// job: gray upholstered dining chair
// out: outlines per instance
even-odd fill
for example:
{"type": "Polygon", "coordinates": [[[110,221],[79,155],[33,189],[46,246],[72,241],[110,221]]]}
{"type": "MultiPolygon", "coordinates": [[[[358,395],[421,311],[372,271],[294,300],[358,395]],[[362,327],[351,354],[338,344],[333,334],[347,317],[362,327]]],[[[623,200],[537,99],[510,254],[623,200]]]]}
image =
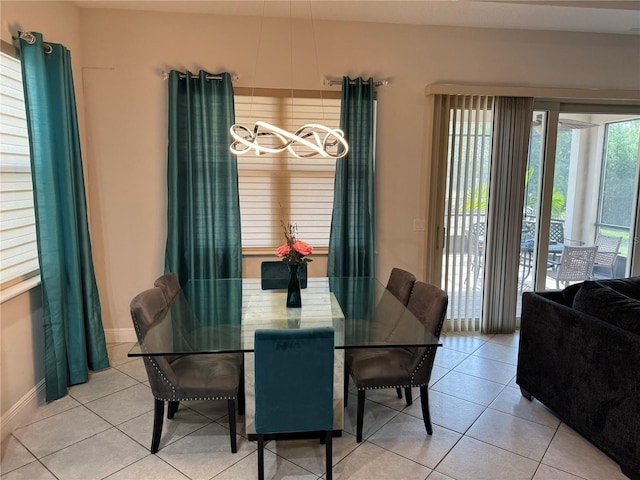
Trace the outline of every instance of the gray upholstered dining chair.
{"type": "Polygon", "coordinates": [[[326,443],[326,480],[332,480],[333,397],[334,359],[334,330],[330,327],[318,327],[299,329],[259,329],[255,331],[255,427],[258,444],[258,478],[262,480],[264,476],[264,443],[266,438],[283,433],[303,434],[312,438],[319,438],[326,443]]]}
{"type": "Polygon", "coordinates": [[[415,275],[405,270],[395,267],[391,271],[386,287],[398,300],[406,306],[408,302],[416,280],[415,275]]]}
{"type": "Polygon", "coordinates": [[[154,283],[154,286],[161,288],[168,304],[181,292],[181,286],[177,277],[175,273],[169,272],[157,278],[154,283]]]}
{"type": "MultiPolygon", "coordinates": [[[[243,364],[241,354],[196,354],[192,355],[172,355],[142,356],[154,398],[154,422],[150,452],[156,454],[159,448],[162,430],[165,401],[169,402],[168,419],[173,418],[180,401],[193,400],[227,400],[230,432],[231,451],[235,454],[237,450],[236,433],[236,401],[238,401],[239,414],[243,414],[244,404],[244,393],[242,387],[243,364]]],[[[172,326],[166,317],[173,314],[165,292],[158,286],[144,291],[134,297],[130,305],[131,316],[138,340],[141,345],[153,345],[153,350],[160,351],[166,343],[166,350],[171,351],[172,326]]]]}
{"type": "MultiPolygon", "coordinates": [[[[390,388],[406,388],[419,387],[424,422],[427,433],[432,435],[432,428],[429,410],[428,387],[437,347],[396,347],[368,349],[358,349],[345,360],[345,375],[349,374],[353,378],[358,394],[357,419],[357,443],[362,441],[366,390],[390,388]]],[[[446,312],[448,301],[448,295],[437,286],[418,281],[415,284],[408,303],[407,308],[429,331],[439,338],[446,312]]]]}
{"type": "MultiPolygon", "coordinates": [[[[387,283],[386,288],[393,296],[405,306],[407,305],[416,280],[415,275],[405,270],[395,267],[392,270],[387,283]]],[[[345,408],[348,404],[348,398],[349,376],[345,371],[344,386],[344,396],[345,408]]],[[[407,405],[412,405],[412,399],[411,388],[406,388],[405,394],[407,405]]],[[[345,349],[346,362],[352,356],[357,354],[358,349],[345,349]]],[[[397,397],[402,399],[402,389],[398,387],[396,390],[397,397]]]]}

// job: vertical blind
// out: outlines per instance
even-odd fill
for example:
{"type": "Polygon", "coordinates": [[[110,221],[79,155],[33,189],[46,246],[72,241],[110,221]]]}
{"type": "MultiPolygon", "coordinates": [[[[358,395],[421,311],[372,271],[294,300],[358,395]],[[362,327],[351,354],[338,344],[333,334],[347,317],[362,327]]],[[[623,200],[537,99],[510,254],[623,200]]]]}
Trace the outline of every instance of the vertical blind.
{"type": "Polygon", "coordinates": [[[19,60],[0,52],[0,275],[0,288],[5,288],[33,275],[37,274],[39,267],[37,249],[29,148],[24,98],[21,75],[21,66],[19,60]]]}
{"type": "Polygon", "coordinates": [[[478,331],[481,325],[483,289],[487,196],[489,189],[489,168],[491,147],[492,97],[482,96],[464,96],[452,95],[444,98],[440,105],[443,110],[441,118],[449,120],[438,130],[439,141],[446,145],[446,174],[443,264],[443,284],[450,297],[447,318],[448,329],[455,331],[478,331]]]}
{"type": "MultiPolygon", "coordinates": [[[[327,247],[328,243],[334,194],[335,159],[317,158],[300,159],[285,152],[280,154],[256,155],[245,154],[238,156],[238,168],[242,237],[243,248],[273,248],[285,243],[280,221],[297,223],[300,239],[316,247],[327,247]]],[[[292,132],[307,123],[321,123],[332,128],[339,128],[340,100],[331,98],[303,98],[298,91],[293,98],[287,90],[288,95],[235,95],[236,122],[252,129],[256,120],[262,120],[292,132]]]]}

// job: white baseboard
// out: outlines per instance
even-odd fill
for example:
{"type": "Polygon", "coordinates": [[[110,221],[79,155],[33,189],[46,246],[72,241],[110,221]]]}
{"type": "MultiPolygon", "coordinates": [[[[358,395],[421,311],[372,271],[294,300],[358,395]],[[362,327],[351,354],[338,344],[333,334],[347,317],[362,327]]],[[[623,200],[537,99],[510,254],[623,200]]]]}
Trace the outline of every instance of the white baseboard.
{"type": "Polygon", "coordinates": [[[25,424],[28,419],[34,415],[39,405],[45,404],[45,380],[43,379],[27,393],[2,416],[0,429],[2,441],[19,426],[25,424]]]}
{"type": "Polygon", "coordinates": [[[133,327],[129,328],[105,329],[105,339],[107,344],[112,343],[120,343],[137,342],[137,338],[133,327]]]}

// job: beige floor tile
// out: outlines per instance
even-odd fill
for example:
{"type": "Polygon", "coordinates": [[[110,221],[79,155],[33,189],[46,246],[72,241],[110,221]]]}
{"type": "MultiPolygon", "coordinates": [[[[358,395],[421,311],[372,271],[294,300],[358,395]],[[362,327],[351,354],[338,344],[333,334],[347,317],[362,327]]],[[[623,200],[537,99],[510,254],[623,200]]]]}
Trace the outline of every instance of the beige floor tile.
{"type": "Polygon", "coordinates": [[[12,471],[7,474],[3,474],[1,478],[4,480],[56,480],[56,477],[50,472],[39,462],[32,462],[27,465],[12,471]]]}
{"type": "MultiPolygon", "coordinates": [[[[266,448],[279,456],[284,458],[301,467],[308,471],[320,476],[325,473],[325,457],[326,449],[324,444],[320,444],[319,439],[306,439],[302,440],[288,440],[272,441],[268,442],[266,448]]],[[[335,465],[355,449],[358,445],[354,436],[347,433],[343,433],[342,437],[334,437],[332,441],[332,464],[335,465]]]]}
{"type": "Polygon", "coordinates": [[[332,476],[336,480],[363,480],[386,479],[423,480],[428,476],[431,470],[424,466],[379,447],[370,443],[363,443],[334,467],[332,476]]]}
{"type": "Polygon", "coordinates": [[[454,368],[468,357],[469,353],[458,351],[444,346],[438,348],[434,361],[434,364],[443,368],[450,369],[454,368]]]}
{"type": "MultiPolygon", "coordinates": [[[[188,408],[180,408],[172,420],[166,419],[166,408],[163,421],[163,426],[159,448],[163,448],[168,445],[193,432],[211,423],[213,421],[188,408]]],[[[154,413],[149,412],[118,425],[118,429],[148,449],[150,449],[153,429],[154,413]]]]}
{"type": "Polygon", "coordinates": [[[456,480],[443,474],[436,471],[433,471],[427,478],[427,480],[456,480]]]}
{"type": "Polygon", "coordinates": [[[482,405],[487,406],[496,398],[504,386],[494,382],[458,372],[451,371],[431,387],[431,389],[437,391],[482,405]]]}
{"type": "MultiPolygon", "coordinates": [[[[318,480],[320,477],[281,457],[266,449],[265,448],[264,457],[265,480],[277,479],[296,480],[318,480]]],[[[214,480],[246,480],[258,478],[257,451],[247,455],[227,469],[214,477],[214,480]]]]}
{"type": "Polygon", "coordinates": [[[488,444],[465,436],[456,445],[437,467],[438,471],[457,480],[531,480],[538,466],[537,462],[488,444]]]}
{"type": "Polygon", "coordinates": [[[523,397],[519,389],[509,387],[504,389],[492,403],[490,408],[522,418],[553,428],[557,428],[561,421],[545,406],[536,400],[530,401],[523,397]]]}
{"type": "Polygon", "coordinates": [[[476,350],[473,354],[477,356],[515,365],[517,365],[518,349],[516,348],[493,342],[487,342],[476,350]]]}
{"type": "Polygon", "coordinates": [[[34,415],[24,420],[20,426],[24,426],[41,420],[78,406],[82,404],[69,395],[67,395],[54,401],[39,405],[34,415]]]}
{"type": "MultiPolygon", "coordinates": [[[[371,401],[366,400],[365,405],[363,423],[363,439],[367,438],[392,418],[399,413],[399,411],[371,401]]],[[[357,396],[350,394],[349,405],[345,410],[344,423],[344,431],[356,436],[357,418],[357,396]]]]}
{"type": "Polygon", "coordinates": [[[469,354],[475,351],[487,342],[492,337],[488,336],[472,335],[445,333],[441,335],[440,340],[444,348],[446,348],[460,352],[469,354]]]}
{"type": "Polygon", "coordinates": [[[137,383],[136,385],[116,392],[85,404],[88,408],[106,420],[113,425],[118,425],[124,422],[153,410],[154,403],[154,399],[150,389],[142,384],[137,383]]]}
{"type": "Polygon", "coordinates": [[[540,462],[556,431],[555,429],[511,415],[488,408],[478,419],[467,432],[465,435],[540,462]]]}
{"type": "Polygon", "coordinates": [[[571,474],[546,465],[541,464],[535,474],[532,480],[582,480],[582,478],[571,474]]]}
{"type": "Polygon", "coordinates": [[[148,455],[148,451],[119,431],[115,427],[88,438],[41,459],[44,465],[60,480],[96,480],[101,479],[135,462],[148,455]]]}
{"type": "Polygon", "coordinates": [[[69,390],[69,394],[80,403],[86,403],[97,399],[129,387],[138,383],[137,381],[114,368],[110,368],[97,372],[90,372],[89,381],[85,383],[72,386],[69,390]]]}
{"type": "Polygon", "coordinates": [[[129,466],[122,469],[106,478],[105,480],[186,480],[190,479],[155,455],[150,454],[129,466]]]}
{"type": "Polygon", "coordinates": [[[0,445],[0,475],[3,475],[11,471],[24,466],[32,462],[36,461],[36,459],[13,435],[9,435],[0,445]]]}
{"type": "Polygon", "coordinates": [[[571,473],[589,480],[627,480],[626,476],[621,472],[619,465],[587,440],[563,424],[558,430],[541,462],[562,471],[571,473]]]}
{"type": "Polygon", "coordinates": [[[159,451],[156,455],[177,469],[192,480],[208,480],[241,460],[256,448],[255,444],[242,437],[238,437],[237,453],[231,453],[229,431],[217,423],[212,423],[201,429],[172,443],[159,451]]]}
{"type": "Polygon", "coordinates": [[[148,377],[144,362],[142,358],[136,358],[131,361],[121,364],[116,367],[119,371],[131,377],[140,382],[148,381],[148,377]]]}
{"type": "Polygon", "coordinates": [[[111,425],[94,413],[90,411],[83,406],[79,406],[43,420],[15,430],[13,434],[29,451],[39,458],[62,449],[72,444],[111,428],[111,425]]]}
{"type": "Polygon", "coordinates": [[[119,343],[117,344],[110,344],[107,349],[111,366],[114,367],[129,362],[134,361],[137,357],[128,357],[127,355],[135,343],[119,343]]]}
{"type": "MultiPolygon", "coordinates": [[[[480,415],[484,411],[485,407],[478,404],[464,400],[430,389],[429,392],[429,407],[432,424],[439,425],[443,427],[460,433],[464,433],[480,415]]],[[[404,409],[403,413],[409,414],[418,418],[422,419],[421,403],[418,401],[411,406],[404,409]]]]}
{"type": "Polygon", "coordinates": [[[519,344],[519,332],[512,334],[496,334],[490,338],[490,342],[498,343],[504,345],[516,348],[518,348],[519,344]]]}
{"type": "Polygon", "coordinates": [[[450,371],[449,369],[442,367],[439,366],[434,364],[432,368],[431,376],[429,382],[429,386],[433,386],[436,382],[450,371]]]}
{"type": "Polygon", "coordinates": [[[464,373],[505,385],[509,383],[516,373],[516,366],[502,362],[480,357],[475,355],[471,355],[457,366],[454,371],[464,373]]]}
{"type": "Polygon", "coordinates": [[[430,468],[435,468],[461,437],[461,434],[448,430],[437,425],[433,426],[433,435],[427,435],[423,422],[416,422],[414,417],[401,413],[386,424],[368,439],[369,442],[430,468]]]}

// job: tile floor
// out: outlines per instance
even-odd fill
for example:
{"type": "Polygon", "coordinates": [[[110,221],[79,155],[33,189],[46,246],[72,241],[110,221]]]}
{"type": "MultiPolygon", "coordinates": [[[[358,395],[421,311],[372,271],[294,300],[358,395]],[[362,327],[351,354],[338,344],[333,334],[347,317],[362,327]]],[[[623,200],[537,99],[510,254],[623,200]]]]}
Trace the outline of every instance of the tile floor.
{"type": "MultiPolygon", "coordinates": [[[[485,336],[448,334],[443,337],[443,346],[437,354],[430,388],[430,402],[434,433],[428,437],[424,431],[419,398],[409,408],[390,390],[367,395],[364,440],[360,445],[355,442],[355,418],[356,396],[353,390],[346,413],[343,436],[334,440],[333,471],[334,479],[525,480],[605,480],[626,479],[617,464],[560,421],[540,403],[523,399],[515,382],[518,335],[485,336]]],[[[109,345],[112,368],[92,374],[89,383],[72,387],[67,397],[40,408],[30,423],[15,430],[2,445],[0,471],[3,479],[119,480],[136,479],[249,480],[257,477],[256,445],[240,435],[237,454],[230,453],[225,402],[184,402],[173,421],[165,420],[161,448],[157,455],[149,454],[153,402],[142,360],[126,357],[130,344],[109,345]]],[[[324,479],[324,447],[315,440],[268,442],[265,460],[267,479],[324,479]]],[[[244,433],[239,416],[239,433],[244,433]]]]}

